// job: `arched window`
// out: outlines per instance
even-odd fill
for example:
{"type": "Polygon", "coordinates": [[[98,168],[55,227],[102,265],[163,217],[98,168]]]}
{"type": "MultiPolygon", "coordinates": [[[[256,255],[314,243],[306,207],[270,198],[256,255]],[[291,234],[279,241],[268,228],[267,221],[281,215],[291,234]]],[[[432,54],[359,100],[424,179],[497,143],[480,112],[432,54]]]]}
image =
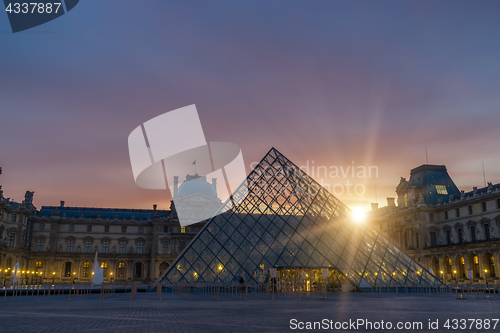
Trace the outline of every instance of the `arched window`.
{"type": "Polygon", "coordinates": [[[126,264],[122,262],[120,262],[119,264],[118,262],[117,277],[125,277],[125,274],[126,264]]]}
{"type": "Polygon", "coordinates": [[[136,263],[134,269],[134,276],[137,278],[141,278],[142,276],[142,263],[136,263]]]}
{"type": "Polygon", "coordinates": [[[71,270],[72,266],[71,262],[67,262],[65,263],[64,272],[64,277],[71,277],[71,270]]]}
{"type": "Polygon", "coordinates": [[[103,277],[107,277],[108,275],[109,268],[109,264],[106,262],[102,262],[101,265],[101,267],[103,271],[103,277]]]}
{"type": "Polygon", "coordinates": [[[84,262],[82,268],[82,277],[84,277],[85,278],[90,276],[90,263],[88,262],[84,262]]]}
{"type": "Polygon", "coordinates": [[[162,276],[164,272],[169,266],[170,265],[166,262],[162,262],[159,266],[159,276],[162,276]]]}
{"type": "Polygon", "coordinates": [[[6,269],[11,270],[13,268],[12,265],[12,258],[8,258],[6,262],[6,269]]]}
{"type": "Polygon", "coordinates": [[[440,275],[439,265],[439,261],[438,258],[434,257],[432,261],[432,265],[433,271],[434,276],[438,277],[442,277],[440,275]]]}

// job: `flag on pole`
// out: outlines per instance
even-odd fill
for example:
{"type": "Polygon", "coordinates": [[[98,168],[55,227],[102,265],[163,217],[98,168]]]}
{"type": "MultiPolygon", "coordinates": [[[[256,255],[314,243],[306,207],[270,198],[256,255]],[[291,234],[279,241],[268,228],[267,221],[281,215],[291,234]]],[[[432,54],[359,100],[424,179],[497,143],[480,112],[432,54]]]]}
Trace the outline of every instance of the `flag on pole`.
{"type": "Polygon", "coordinates": [[[194,165],[196,164],[196,160],[193,160],[195,161],[191,164],[194,165]]]}

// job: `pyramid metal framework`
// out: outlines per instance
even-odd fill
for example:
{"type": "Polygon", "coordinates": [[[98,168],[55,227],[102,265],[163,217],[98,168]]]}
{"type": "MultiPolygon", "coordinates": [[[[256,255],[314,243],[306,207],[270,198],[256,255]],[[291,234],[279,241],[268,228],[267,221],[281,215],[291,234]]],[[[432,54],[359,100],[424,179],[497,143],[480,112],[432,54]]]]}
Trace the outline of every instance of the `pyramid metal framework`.
{"type": "Polygon", "coordinates": [[[247,282],[264,282],[269,275],[269,268],[292,267],[323,268],[328,267],[339,272],[355,286],[365,286],[363,280],[372,286],[406,286],[425,285],[436,286],[442,282],[367,224],[354,222],[351,218],[352,211],[273,147],[247,178],[247,183],[243,183],[222,209],[225,213],[212,218],[165,272],[162,278],[162,283],[187,282],[209,282],[218,279],[228,282],[243,279],[247,282]],[[240,203],[234,206],[232,199],[240,203]]]}

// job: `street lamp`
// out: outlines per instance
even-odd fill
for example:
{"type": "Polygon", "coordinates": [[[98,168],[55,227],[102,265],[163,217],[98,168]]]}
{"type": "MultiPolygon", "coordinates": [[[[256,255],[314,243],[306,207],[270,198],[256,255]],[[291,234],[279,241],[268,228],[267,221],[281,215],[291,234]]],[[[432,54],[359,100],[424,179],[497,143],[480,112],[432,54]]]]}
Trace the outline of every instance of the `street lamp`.
{"type": "Polygon", "coordinates": [[[5,268],[4,281],[4,288],[6,284],[6,278],[8,270],[6,269],[5,268]]]}
{"type": "Polygon", "coordinates": [[[484,269],[485,274],[486,284],[488,284],[487,275],[487,271],[488,273],[487,269],[484,269]]]}
{"type": "Polygon", "coordinates": [[[55,279],[55,274],[57,273],[53,272],[53,284],[55,279]]]}

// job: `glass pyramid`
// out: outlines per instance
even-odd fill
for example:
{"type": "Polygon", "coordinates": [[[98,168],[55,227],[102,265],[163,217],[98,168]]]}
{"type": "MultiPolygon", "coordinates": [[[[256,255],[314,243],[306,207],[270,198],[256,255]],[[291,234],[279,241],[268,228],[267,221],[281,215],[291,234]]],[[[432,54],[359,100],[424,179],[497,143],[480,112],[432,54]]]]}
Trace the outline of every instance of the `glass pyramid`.
{"type": "Polygon", "coordinates": [[[233,195],[239,205],[233,205],[231,197],[221,208],[225,213],[212,218],[166,271],[162,278],[164,283],[185,282],[191,283],[215,281],[218,277],[225,282],[238,281],[243,278],[245,282],[264,282],[269,277],[269,268],[328,268],[339,273],[355,286],[367,286],[362,280],[373,286],[393,286],[438,285],[440,281],[369,225],[353,222],[350,209],[332,195],[273,147],[247,178],[247,184],[243,184],[233,195]]]}

